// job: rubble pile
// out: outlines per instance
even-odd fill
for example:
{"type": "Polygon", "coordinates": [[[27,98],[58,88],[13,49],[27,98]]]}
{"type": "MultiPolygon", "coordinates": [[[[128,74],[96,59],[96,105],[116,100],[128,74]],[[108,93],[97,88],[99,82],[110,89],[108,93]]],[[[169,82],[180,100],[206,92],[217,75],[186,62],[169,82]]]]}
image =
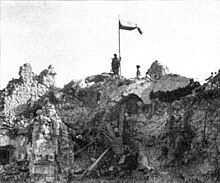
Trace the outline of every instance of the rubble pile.
{"type": "Polygon", "coordinates": [[[148,71],[148,73],[153,80],[155,80],[159,79],[165,75],[167,75],[169,73],[169,69],[166,67],[162,65],[157,61],[157,60],[153,62],[150,67],[148,71]]]}
{"type": "Polygon", "coordinates": [[[209,89],[206,84],[202,86],[192,79],[174,74],[167,74],[168,69],[158,62],[154,62],[148,71],[152,79],[128,79],[121,77],[116,77],[106,73],[88,77],[83,80],[72,81],[60,89],[54,87],[55,82],[54,78],[55,73],[51,65],[38,76],[33,73],[29,64],[22,66],[20,70],[20,78],[10,81],[8,85],[1,93],[0,99],[4,102],[1,108],[0,149],[0,177],[2,181],[19,182],[89,182],[156,182],[160,183],[173,182],[177,183],[190,182],[212,183],[220,181],[220,135],[219,131],[220,91],[217,87],[209,89]]]}

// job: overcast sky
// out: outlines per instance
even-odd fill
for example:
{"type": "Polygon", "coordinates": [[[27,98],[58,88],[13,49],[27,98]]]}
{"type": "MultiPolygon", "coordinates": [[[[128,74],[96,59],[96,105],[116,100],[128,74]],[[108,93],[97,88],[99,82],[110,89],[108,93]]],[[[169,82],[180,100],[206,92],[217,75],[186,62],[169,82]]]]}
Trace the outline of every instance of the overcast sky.
{"type": "Polygon", "coordinates": [[[19,66],[28,62],[32,65],[33,71],[38,74],[52,63],[57,73],[56,78],[57,86],[61,87],[73,79],[79,79],[92,75],[110,71],[111,59],[114,53],[118,53],[118,17],[120,14],[121,19],[131,21],[138,24],[144,33],[140,35],[137,30],[129,31],[121,30],[121,40],[122,74],[126,77],[135,77],[136,69],[136,65],[139,63],[142,77],[153,61],[157,60],[162,64],[168,67],[171,73],[179,74],[184,76],[189,77],[202,81],[209,76],[212,71],[217,71],[220,67],[220,2],[216,1],[34,1],[1,1],[1,88],[4,88],[10,79],[18,77],[19,66]]]}

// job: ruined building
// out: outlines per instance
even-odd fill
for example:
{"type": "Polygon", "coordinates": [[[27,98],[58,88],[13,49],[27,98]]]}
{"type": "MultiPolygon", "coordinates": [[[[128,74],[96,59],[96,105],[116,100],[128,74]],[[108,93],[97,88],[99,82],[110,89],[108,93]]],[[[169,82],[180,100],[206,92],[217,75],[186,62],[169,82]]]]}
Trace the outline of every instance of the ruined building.
{"type": "Polygon", "coordinates": [[[11,182],[25,183],[34,182],[39,183],[54,182],[58,183],[95,182],[127,182],[166,183],[170,182],[177,183],[211,183],[220,182],[220,91],[218,86],[208,87],[206,83],[202,86],[192,79],[175,74],[168,74],[167,69],[156,61],[150,66],[149,73],[152,80],[140,79],[127,79],[123,77],[116,78],[107,73],[88,77],[83,80],[72,81],[61,88],[55,87],[55,71],[51,65],[37,76],[32,70],[31,66],[27,63],[20,67],[19,73],[20,79],[11,79],[5,89],[0,90],[0,182],[4,183],[11,182]]]}

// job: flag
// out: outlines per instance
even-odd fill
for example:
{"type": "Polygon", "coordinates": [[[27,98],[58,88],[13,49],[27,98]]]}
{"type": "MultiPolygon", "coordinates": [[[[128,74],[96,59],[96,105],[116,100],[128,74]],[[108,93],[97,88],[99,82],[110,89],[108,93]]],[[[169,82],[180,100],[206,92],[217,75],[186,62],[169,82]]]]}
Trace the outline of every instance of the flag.
{"type": "Polygon", "coordinates": [[[131,31],[132,30],[137,29],[140,34],[144,34],[143,33],[139,27],[138,28],[137,24],[131,23],[133,22],[123,21],[119,20],[119,29],[127,30],[131,31]]]}

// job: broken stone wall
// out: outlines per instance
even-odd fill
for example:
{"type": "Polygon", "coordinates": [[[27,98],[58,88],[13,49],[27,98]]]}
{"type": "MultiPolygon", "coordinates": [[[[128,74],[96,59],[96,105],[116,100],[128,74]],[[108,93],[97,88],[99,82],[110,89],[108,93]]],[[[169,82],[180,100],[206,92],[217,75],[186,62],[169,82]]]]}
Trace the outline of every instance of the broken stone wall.
{"type": "Polygon", "coordinates": [[[49,91],[49,88],[54,86],[54,73],[48,69],[45,70],[46,74],[41,74],[38,76],[32,72],[32,68],[29,63],[27,63],[20,67],[19,73],[20,77],[19,79],[12,79],[7,86],[2,92],[1,96],[1,116],[8,117],[13,117],[13,116],[21,114],[33,105],[35,101],[36,101],[43,96],[49,91]],[[49,78],[49,81],[45,82],[41,81],[47,79],[45,78],[49,78]]]}
{"type": "Polygon", "coordinates": [[[54,88],[55,82],[54,77],[55,73],[52,66],[50,66],[45,70],[41,72],[39,76],[33,73],[30,64],[27,63],[20,67],[19,73],[20,77],[19,79],[12,79],[4,90],[1,91],[1,117],[0,121],[1,129],[0,146],[5,149],[4,152],[10,152],[7,155],[9,159],[2,168],[1,179],[7,181],[14,181],[18,180],[21,181],[25,179],[28,181],[35,180],[35,175],[37,174],[40,181],[42,178],[46,181],[52,181],[56,179],[57,163],[54,156],[58,154],[58,147],[59,125],[61,121],[57,115],[53,106],[45,106],[45,102],[49,100],[44,100],[45,96],[49,96],[49,94],[54,88]],[[40,108],[43,110],[44,114],[39,115],[35,114],[36,110],[40,108]],[[38,176],[43,174],[44,176],[38,176]],[[46,161],[42,163],[45,159],[46,161]]]}
{"type": "Polygon", "coordinates": [[[41,109],[37,111],[37,116],[33,120],[32,142],[31,142],[29,151],[30,165],[30,173],[32,178],[31,181],[53,182],[57,180],[61,180],[65,181],[68,175],[69,165],[70,160],[68,150],[69,152],[69,145],[68,132],[66,126],[62,122],[56,112],[54,105],[49,103],[41,109]]]}
{"type": "MultiPolygon", "coordinates": [[[[132,162],[133,166],[137,162],[141,171],[148,172],[154,171],[147,174],[149,179],[156,181],[155,175],[160,180],[164,173],[168,174],[169,179],[184,181],[204,181],[211,180],[215,181],[218,169],[218,161],[219,151],[217,147],[211,147],[219,141],[207,141],[204,149],[211,152],[203,154],[200,158],[199,150],[204,145],[201,139],[201,133],[209,139],[209,134],[218,130],[218,116],[213,113],[205,114],[200,107],[208,105],[209,102],[206,97],[194,92],[194,89],[200,85],[189,78],[170,74],[162,77],[155,82],[151,82],[143,80],[135,81],[131,80],[127,81],[123,79],[106,79],[105,83],[103,81],[95,83],[86,87],[87,91],[101,91],[100,100],[93,108],[87,105],[87,110],[83,110],[84,104],[79,106],[73,105],[71,110],[63,108],[60,115],[64,116],[69,112],[69,118],[66,120],[68,124],[74,124],[83,123],[79,131],[83,140],[84,136],[83,131],[89,128],[99,128],[98,124],[104,123],[102,130],[106,133],[102,137],[104,142],[109,144],[113,152],[107,154],[106,159],[111,158],[111,153],[115,154],[120,159],[116,159],[111,163],[102,164],[99,166],[104,168],[100,170],[102,176],[111,174],[112,175],[120,175],[127,171],[131,171],[126,167],[131,167],[128,162],[132,162]],[[211,122],[208,122],[211,116],[216,116],[215,122],[210,126],[211,122]],[[196,167],[196,171],[186,171],[191,167],[196,167]],[[199,124],[195,119],[201,118],[199,124]],[[209,156],[213,156],[213,160],[210,160],[209,156]],[[126,105],[124,110],[122,105],[126,105]],[[182,175],[182,179],[177,177],[182,175]],[[176,167],[182,167],[177,170],[176,167]],[[204,176],[198,176],[202,174],[203,172],[204,176]],[[102,116],[98,118],[98,114],[102,116]],[[206,130],[204,131],[204,125],[206,130]]],[[[83,101],[83,95],[78,95],[77,99],[83,101]]],[[[218,111],[218,104],[211,107],[218,111]]],[[[80,161],[80,156],[76,156],[75,162],[80,161]]],[[[213,103],[215,98],[210,98],[213,103]]],[[[101,176],[97,171],[96,176],[101,176]]],[[[218,135],[210,139],[214,138],[218,139],[218,135]]],[[[88,153],[86,150],[81,152],[88,153]]],[[[70,102],[69,106],[74,103],[70,102]]],[[[73,95],[77,96],[77,92],[73,95]]],[[[75,129],[77,133],[79,129],[75,129]]]]}
{"type": "Polygon", "coordinates": [[[166,67],[161,64],[156,60],[156,61],[152,63],[148,71],[149,76],[150,74],[151,79],[156,80],[157,80],[164,76],[168,74],[169,71],[167,67],[166,67]]]}
{"type": "Polygon", "coordinates": [[[27,157],[27,149],[28,137],[23,133],[17,132],[13,132],[12,129],[6,129],[1,128],[1,133],[0,142],[1,140],[0,147],[1,161],[0,165],[1,169],[0,175],[0,180],[8,182],[16,180],[19,181],[25,180],[28,177],[29,173],[27,157]]]}
{"type": "MultiPolygon", "coordinates": [[[[31,74],[29,66],[25,65],[21,70],[21,79],[12,82],[12,91],[19,91],[23,86],[28,88],[28,98],[8,92],[12,102],[21,100],[26,109],[19,109],[19,105],[8,105],[3,111],[5,116],[14,115],[16,119],[11,120],[12,124],[9,129],[13,131],[14,137],[3,135],[0,139],[2,146],[13,146],[11,159],[16,159],[12,164],[3,168],[4,173],[0,174],[7,177],[7,180],[22,180],[18,177],[21,175],[29,181],[39,182],[72,181],[81,178],[90,178],[127,179],[130,175],[135,181],[168,182],[210,182],[214,183],[219,181],[219,120],[219,91],[205,91],[191,79],[172,74],[162,75],[155,81],[149,81],[144,79],[136,80],[121,78],[115,78],[107,74],[89,77],[84,81],[72,82],[65,86],[63,90],[53,91],[53,77],[55,73],[51,67],[44,71],[38,76],[31,74]],[[19,117],[18,114],[23,113],[30,107],[36,113],[31,117],[19,117]],[[37,94],[36,101],[31,102],[30,94],[34,87],[37,94]],[[47,90],[53,93],[53,99],[44,97],[47,90]],[[13,170],[14,163],[22,165],[13,170]],[[25,77],[30,76],[35,79],[29,80],[25,77]],[[42,96],[37,93],[43,91],[42,96]],[[48,73],[51,77],[47,79],[48,73]]],[[[2,99],[7,103],[9,98],[3,95],[2,99]]],[[[1,126],[2,134],[7,134],[1,126]]]]}
{"type": "Polygon", "coordinates": [[[218,99],[209,100],[198,98],[198,96],[190,96],[170,103],[157,101],[154,107],[156,109],[152,114],[152,116],[142,115],[137,119],[136,127],[138,130],[138,135],[140,139],[142,148],[146,157],[147,161],[142,160],[143,165],[152,167],[157,170],[159,170],[164,167],[169,167],[175,172],[177,177],[178,174],[182,176],[182,180],[192,182],[196,180],[203,182],[212,181],[217,181],[219,178],[218,174],[219,168],[219,158],[220,154],[218,143],[219,145],[219,116],[217,111],[219,111],[219,104],[218,99]],[[174,167],[178,167],[176,171],[174,167]]]}

